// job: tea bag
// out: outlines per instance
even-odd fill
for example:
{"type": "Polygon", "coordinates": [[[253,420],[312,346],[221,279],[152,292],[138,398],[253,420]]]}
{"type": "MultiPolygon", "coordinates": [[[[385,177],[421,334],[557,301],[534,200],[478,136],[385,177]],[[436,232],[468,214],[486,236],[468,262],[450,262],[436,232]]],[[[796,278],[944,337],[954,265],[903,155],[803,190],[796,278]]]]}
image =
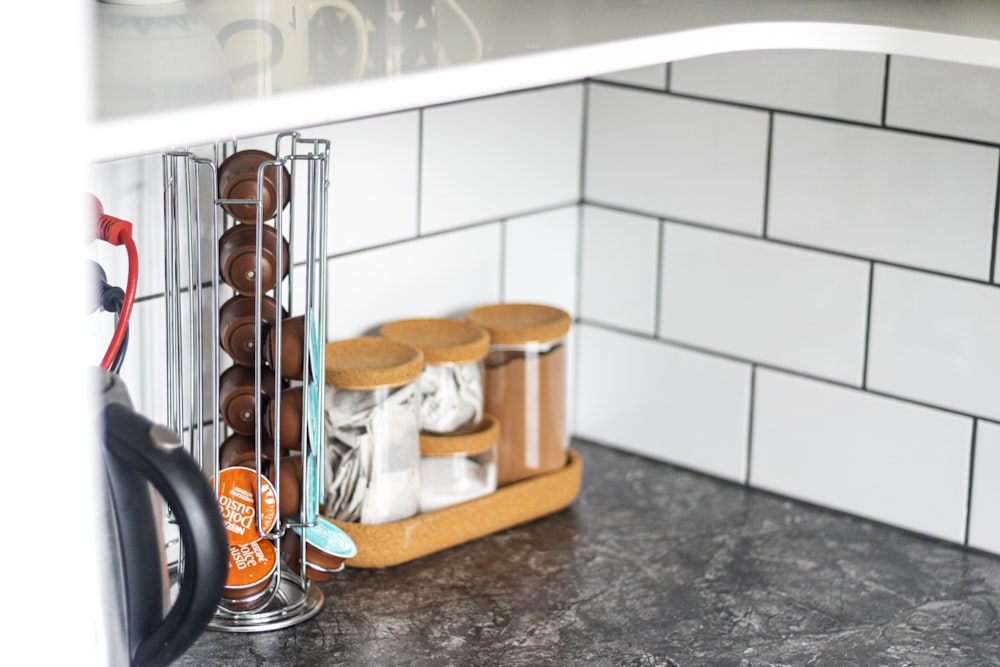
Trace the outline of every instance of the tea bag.
{"type": "Polygon", "coordinates": [[[418,513],[419,485],[419,432],[416,383],[412,383],[390,391],[387,397],[377,392],[344,390],[326,386],[327,450],[327,495],[325,513],[333,519],[366,523],[383,523],[408,517],[418,513]]]}
{"type": "Polygon", "coordinates": [[[482,418],[483,386],[479,363],[460,364],[427,365],[420,376],[419,383],[421,398],[420,417],[422,430],[436,434],[451,433],[468,424],[477,422],[482,418]]]}

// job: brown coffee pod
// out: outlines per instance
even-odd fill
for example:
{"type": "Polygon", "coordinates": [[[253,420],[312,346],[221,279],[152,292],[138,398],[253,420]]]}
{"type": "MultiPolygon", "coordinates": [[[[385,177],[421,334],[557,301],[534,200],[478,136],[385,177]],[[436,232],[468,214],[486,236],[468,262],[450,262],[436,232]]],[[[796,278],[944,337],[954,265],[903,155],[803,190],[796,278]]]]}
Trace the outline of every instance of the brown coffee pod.
{"type": "Polygon", "coordinates": [[[272,438],[276,440],[282,448],[293,450],[301,450],[303,402],[303,390],[301,386],[282,391],[279,400],[269,402],[265,413],[264,426],[265,432],[272,438]],[[280,434],[275,434],[276,406],[280,401],[280,434]]]}
{"type": "MultiPolygon", "coordinates": [[[[255,468],[256,454],[256,445],[254,436],[233,433],[220,444],[219,469],[230,467],[241,466],[255,468]]],[[[261,459],[268,464],[273,459],[274,445],[271,439],[264,437],[261,444],[261,459]]]]}
{"type": "MultiPolygon", "coordinates": [[[[302,472],[301,457],[295,456],[281,457],[280,464],[280,480],[278,480],[279,514],[282,518],[293,518],[298,516],[301,504],[301,496],[302,472]]],[[[274,465],[272,462],[268,467],[267,474],[274,484],[276,478],[274,471],[274,465]]]]}
{"type": "Polygon", "coordinates": [[[272,583],[276,578],[278,564],[276,551],[272,543],[266,539],[261,539],[254,542],[229,546],[229,567],[222,597],[228,602],[226,606],[232,610],[244,610],[253,609],[268,598],[272,583]]]}
{"type": "MultiPolygon", "coordinates": [[[[281,377],[286,379],[303,380],[304,358],[304,325],[305,319],[303,315],[284,319],[281,324],[280,346],[281,350],[281,377]]],[[[270,327],[263,351],[265,359],[273,369],[277,369],[277,354],[278,340],[275,327],[270,327]]]]}
{"type": "MultiPolygon", "coordinates": [[[[221,278],[238,293],[248,295],[256,294],[256,250],[258,227],[247,225],[236,225],[223,233],[219,240],[219,258],[221,278]]],[[[290,268],[290,256],[288,243],[273,226],[263,225],[260,229],[262,234],[261,275],[262,291],[267,292],[277,285],[276,267],[277,261],[276,247],[281,247],[282,279],[287,276],[290,268]]]]}
{"type": "MultiPolygon", "coordinates": [[[[234,362],[241,365],[252,366],[259,362],[260,356],[254,354],[255,339],[256,305],[254,296],[236,295],[225,302],[219,310],[220,344],[234,362]]],[[[277,305],[273,298],[265,295],[261,300],[262,340],[266,340],[270,327],[276,320],[277,305]]]]}
{"type": "MultiPolygon", "coordinates": [[[[219,191],[223,200],[254,200],[254,203],[223,203],[223,209],[238,222],[253,224],[257,221],[257,208],[259,167],[266,162],[276,161],[274,155],[261,150],[249,149],[237,152],[225,159],[219,167],[219,191]]],[[[263,220],[269,220],[274,217],[279,209],[283,209],[289,202],[291,193],[291,180],[290,173],[284,165],[272,165],[264,168],[262,175],[262,184],[260,202],[263,220]],[[279,206],[278,192],[279,178],[282,192],[279,206]]]]}
{"type": "MultiPolygon", "coordinates": [[[[342,557],[327,553],[307,542],[306,547],[306,562],[305,573],[307,578],[313,581],[322,582],[328,580],[333,574],[341,569],[345,561],[342,557]]],[[[286,532],[282,542],[282,559],[294,572],[299,572],[301,563],[301,538],[297,532],[291,530],[286,532]]]]}
{"type": "MultiPolygon", "coordinates": [[[[222,418],[233,431],[240,434],[252,436],[256,433],[255,368],[243,366],[232,366],[220,375],[220,397],[222,418]]],[[[268,396],[273,395],[274,381],[273,371],[265,367],[261,367],[262,381],[260,402],[266,411],[268,396]]]]}

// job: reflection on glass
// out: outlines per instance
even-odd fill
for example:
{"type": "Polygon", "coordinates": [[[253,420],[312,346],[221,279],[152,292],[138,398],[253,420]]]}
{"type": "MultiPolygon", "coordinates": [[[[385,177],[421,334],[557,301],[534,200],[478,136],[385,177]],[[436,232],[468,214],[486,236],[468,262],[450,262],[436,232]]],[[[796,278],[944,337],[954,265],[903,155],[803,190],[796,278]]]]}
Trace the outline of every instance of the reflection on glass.
{"type": "Polygon", "coordinates": [[[340,84],[367,78],[391,76],[483,58],[483,45],[479,29],[457,0],[194,0],[159,3],[153,0],[102,0],[98,5],[98,117],[104,118],[239,98],[269,96],[310,86],[340,84]]]}

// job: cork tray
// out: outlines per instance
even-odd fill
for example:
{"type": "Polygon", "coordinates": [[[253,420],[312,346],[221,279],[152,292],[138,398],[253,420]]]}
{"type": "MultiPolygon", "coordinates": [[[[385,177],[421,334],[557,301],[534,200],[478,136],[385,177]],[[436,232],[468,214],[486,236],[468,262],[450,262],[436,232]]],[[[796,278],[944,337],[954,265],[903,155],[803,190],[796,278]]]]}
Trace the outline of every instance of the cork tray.
{"type": "Polygon", "coordinates": [[[556,512],[569,506],[579,493],[582,480],[582,459],[575,450],[569,449],[567,464],[561,469],[504,486],[485,496],[399,521],[382,524],[366,524],[338,521],[332,521],[350,536],[358,546],[358,554],[345,563],[350,568],[384,568],[407,562],[556,512]]]}

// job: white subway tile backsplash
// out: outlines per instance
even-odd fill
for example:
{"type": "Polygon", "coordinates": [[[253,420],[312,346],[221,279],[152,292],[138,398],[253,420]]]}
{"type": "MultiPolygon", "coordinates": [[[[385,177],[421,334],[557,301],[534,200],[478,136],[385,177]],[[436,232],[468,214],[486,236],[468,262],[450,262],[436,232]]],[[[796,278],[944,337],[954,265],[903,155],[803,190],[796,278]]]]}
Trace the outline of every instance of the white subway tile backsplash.
{"type": "Polygon", "coordinates": [[[460,317],[472,307],[499,301],[501,228],[499,222],[343,256],[330,260],[328,275],[328,339],[333,340],[374,333],[382,324],[398,319],[416,317],[460,317]]]}
{"type": "Polygon", "coordinates": [[[962,276],[988,279],[997,181],[998,150],[965,143],[823,121],[777,115],[774,124],[768,230],[769,237],[962,276]]]}
{"type": "Polygon", "coordinates": [[[337,253],[369,247],[415,236],[417,229],[419,142],[419,113],[411,112],[361,120],[318,128],[320,135],[331,140],[328,243],[329,252],[337,253]]]}
{"type": "Polygon", "coordinates": [[[976,431],[976,441],[969,524],[968,545],[1000,554],[1000,484],[997,483],[1000,478],[1000,424],[979,420],[976,431]]]}
{"type": "Polygon", "coordinates": [[[966,281],[877,265],[874,275],[867,382],[869,388],[967,413],[996,419],[1000,417],[1000,348],[996,335],[1000,328],[1000,288],[966,281]]]}
{"type": "Polygon", "coordinates": [[[659,251],[659,222],[655,219],[590,206],[583,209],[583,240],[580,283],[580,313],[583,318],[650,335],[655,334],[656,320],[657,263],[659,251]]]}
{"type": "Polygon", "coordinates": [[[503,300],[510,302],[531,302],[548,304],[561,308],[571,314],[576,315],[579,207],[573,206],[507,220],[503,223],[504,233],[503,300]]]}
{"type": "Polygon", "coordinates": [[[432,108],[424,110],[420,233],[427,233],[578,201],[580,196],[580,168],[583,98],[582,85],[572,85],[432,108]]]}
{"type": "Polygon", "coordinates": [[[611,204],[651,214],[698,222],[759,235],[762,227],[768,123],[767,113],[734,108],[719,104],[675,98],[667,95],[597,84],[590,87],[584,195],[589,202],[611,204]]]}
{"type": "Polygon", "coordinates": [[[667,82],[667,64],[661,64],[631,69],[602,75],[596,78],[600,80],[620,83],[660,90],[664,90],[667,82]]]}
{"type": "Polygon", "coordinates": [[[665,338],[763,363],[853,384],[860,384],[862,375],[869,268],[869,263],[668,222],[664,228],[661,293],[660,335],[665,338]]]}
{"type": "Polygon", "coordinates": [[[1000,143],[1000,69],[903,56],[891,56],[886,121],[887,125],[996,143],[1000,143]]]}
{"type": "Polygon", "coordinates": [[[758,368],[755,385],[750,481],[754,486],[956,542],[964,540],[967,483],[972,429],[972,419],[854,390],[758,368]]]}
{"type": "Polygon", "coordinates": [[[842,51],[810,50],[766,50],[729,53],[679,61],[671,65],[670,91],[748,104],[872,123],[880,122],[886,56],[880,54],[842,51]]]}
{"type": "Polygon", "coordinates": [[[750,369],[748,365],[674,347],[660,342],[581,325],[579,329],[580,365],[578,373],[577,434],[596,441],[742,483],[745,477],[750,381],[750,369]]]}

